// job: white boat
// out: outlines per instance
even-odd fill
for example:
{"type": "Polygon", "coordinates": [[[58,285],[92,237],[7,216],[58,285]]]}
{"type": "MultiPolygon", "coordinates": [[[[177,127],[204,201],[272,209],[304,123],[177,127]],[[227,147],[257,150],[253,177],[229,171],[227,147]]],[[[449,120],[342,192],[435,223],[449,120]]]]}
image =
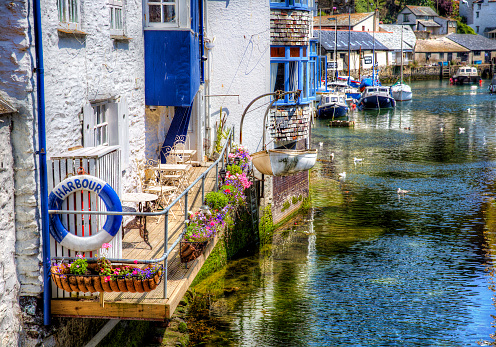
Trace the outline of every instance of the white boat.
{"type": "Polygon", "coordinates": [[[453,84],[462,84],[481,83],[481,78],[478,72],[477,68],[468,66],[467,67],[463,67],[459,68],[455,74],[451,77],[450,82],[453,84]]]}
{"type": "Polygon", "coordinates": [[[410,86],[404,83],[403,82],[403,24],[401,27],[402,31],[401,32],[401,75],[399,83],[397,83],[391,86],[391,94],[393,98],[397,101],[407,101],[412,99],[412,91],[410,86]]]}
{"type": "Polygon", "coordinates": [[[407,101],[412,99],[412,91],[410,86],[406,84],[402,83],[398,83],[391,86],[391,94],[396,101],[407,101]]]}
{"type": "Polygon", "coordinates": [[[251,155],[253,164],[262,174],[274,176],[285,176],[294,174],[301,171],[306,171],[310,169],[315,165],[317,157],[317,149],[300,150],[278,149],[272,149],[270,150],[265,150],[257,152],[251,155]]]}

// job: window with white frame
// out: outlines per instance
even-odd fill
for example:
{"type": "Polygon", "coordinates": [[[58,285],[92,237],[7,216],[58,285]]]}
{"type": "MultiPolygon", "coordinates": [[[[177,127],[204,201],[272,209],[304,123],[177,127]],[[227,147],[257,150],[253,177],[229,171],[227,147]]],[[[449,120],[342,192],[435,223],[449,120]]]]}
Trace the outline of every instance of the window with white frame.
{"type": "Polygon", "coordinates": [[[122,0],[109,0],[108,4],[110,13],[110,35],[124,35],[124,9],[122,0]]]}
{"type": "Polygon", "coordinates": [[[66,29],[80,29],[81,18],[80,17],[80,0],[57,0],[57,6],[59,23],[59,27],[66,29]]]}
{"type": "Polygon", "coordinates": [[[83,143],[84,147],[110,146],[119,145],[121,149],[121,159],[122,167],[124,170],[129,162],[129,154],[128,115],[126,99],[122,96],[119,100],[111,99],[93,102],[88,104],[83,107],[83,143]]]}
{"type": "Polygon", "coordinates": [[[146,27],[163,28],[169,27],[174,28],[180,27],[183,28],[191,28],[190,17],[191,19],[190,6],[190,0],[145,0],[146,2],[145,11],[146,27]]]}
{"type": "Polygon", "coordinates": [[[410,14],[407,13],[403,14],[403,22],[409,22],[409,15],[410,14]]]}
{"type": "Polygon", "coordinates": [[[95,121],[93,136],[94,136],[94,145],[97,146],[104,145],[108,145],[108,115],[109,111],[107,102],[103,103],[100,103],[92,105],[95,121]]]}

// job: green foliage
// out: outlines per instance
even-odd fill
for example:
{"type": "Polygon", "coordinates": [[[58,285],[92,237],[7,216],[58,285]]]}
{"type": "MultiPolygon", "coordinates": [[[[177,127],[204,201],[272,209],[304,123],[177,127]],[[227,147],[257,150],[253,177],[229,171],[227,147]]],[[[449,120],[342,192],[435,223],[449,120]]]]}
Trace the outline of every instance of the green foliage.
{"type": "Polygon", "coordinates": [[[457,33],[462,34],[471,34],[476,35],[475,31],[472,28],[465,24],[460,21],[457,21],[457,33]]]}
{"type": "Polygon", "coordinates": [[[117,325],[98,345],[100,347],[119,347],[124,346],[132,347],[144,346],[143,342],[149,337],[149,333],[151,328],[150,322],[146,321],[132,320],[121,320],[117,325]]]}
{"type": "Polygon", "coordinates": [[[285,201],[283,204],[283,206],[281,210],[281,212],[285,211],[286,210],[290,207],[291,203],[289,201],[285,201]]]}
{"type": "Polygon", "coordinates": [[[224,194],[221,192],[210,192],[206,194],[205,199],[205,204],[207,205],[214,210],[220,210],[226,206],[229,202],[229,198],[224,194]]]}
{"type": "Polygon", "coordinates": [[[228,198],[230,203],[234,205],[239,206],[244,205],[244,201],[242,197],[242,195],[238,188],[232,185],[223,185],[220,189],[219,191],[224,193],[228,198]]]}
{"type": "Polygon", "coordinates": [[[226,166],[226,170],[231,174],[234,175],[243,173],[241,167],[235,164],[231,164],[226,166]]]}
{"type": "Polygon", "coordinates": [[[302,195],[298,195],[300,196],[293,196],[292,199],[292,204],[295,204],[302,200],[302,195]]]}
{"type": "Polygon", "coordinates": [[[77,258],[70,266],[70,273],[77,275],[84,275],[87,269],[88,265],[87,260],[84,258],[77,258]]]}
{"type": "Polygon", "coordinates": [[[259,227],[259,235],[260,243],[264,245],[270,243],[273,233],[274,229],[272,213],[271,206],[269,203],[264,209],[260,218],[259,227]]]}

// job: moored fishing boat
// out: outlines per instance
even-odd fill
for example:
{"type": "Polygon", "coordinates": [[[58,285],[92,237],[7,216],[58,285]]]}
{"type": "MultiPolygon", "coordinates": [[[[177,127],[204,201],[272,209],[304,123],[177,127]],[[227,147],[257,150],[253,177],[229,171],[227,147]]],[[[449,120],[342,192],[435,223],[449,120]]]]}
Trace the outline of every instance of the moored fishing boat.
{"type": "Polygon", "coordinates": [[[345,99],[345,93],[331,92],[322,95],[319,105],[317,107],[317,114],[319,118],[326,119],[333,119],[342,118],[346,116],[349,109],[345,99]]]}
{"type": "Polygon", "coordinates": [[[373,86],[371,87],[366,87],[362,94],[361,98],[358,102],[358,107],[361,109],[370,109],[393,108],[396,106],[396,100],[391,96],[389,87],[377,86],[373,86]]]}
{"type": "Polygon", "coordinates": [[[496,93],[496,77],[492,77],[494,78],[492,79],[488,88],[490,93],[493,94],[491,93],[496,93]]]}
{"type": "Polygon", "coordinates": [[[412,91],[410,86],[406,84],[400,82],[391,86],[391,94],[393,98],[397,101],[407,101],[412,99],[412,91]]]}
{"type": "Polygon", "coordinates": [[[478,73],[477,68],[468,66],[464,67],[460,67],[454,75],[450,78],[450,82],[453,84],[466,84],[481,83],[482,81],[480,76],[478,73]]]}

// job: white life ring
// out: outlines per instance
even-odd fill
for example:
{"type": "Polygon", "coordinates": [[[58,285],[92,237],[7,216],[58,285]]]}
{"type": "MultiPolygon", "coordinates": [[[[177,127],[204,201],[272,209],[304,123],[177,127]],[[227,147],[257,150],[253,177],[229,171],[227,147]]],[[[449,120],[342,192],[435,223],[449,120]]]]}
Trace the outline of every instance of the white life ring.
{"type": "MultiPolygon", "coordinates": [[[[78,191],[90,191],[96,193],[104,202],[108,211],[122,212],[122,206],[118,196],[109,184],[102,180],[96,177],[88,175],[78,175],[67,178],[54,187],[49,196],[48,204],[49,210],[60,210],[62,202],[71,194],[78,191]]],[[[75,251],[91,251],[99,249],[103,243],[109,242],[118,232],[122,222],[122,215],[108,215],[105,223],[102,229],[93,235],[85,237],[77,236],[69,232],[63,225],[58,214],[52,214],[50,217],[51,226],[50,233],[55,240],[61,245],[75,251]]]]}

